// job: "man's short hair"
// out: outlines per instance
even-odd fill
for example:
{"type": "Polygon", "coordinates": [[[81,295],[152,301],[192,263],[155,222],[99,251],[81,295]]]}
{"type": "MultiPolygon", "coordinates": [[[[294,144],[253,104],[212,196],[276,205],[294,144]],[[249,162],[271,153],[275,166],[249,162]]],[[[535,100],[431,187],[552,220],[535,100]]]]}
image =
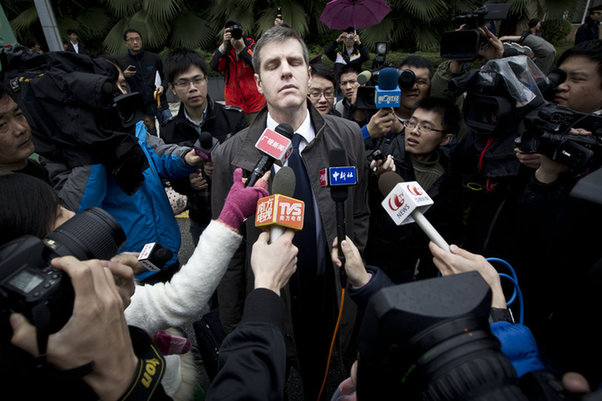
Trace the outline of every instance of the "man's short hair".
{"type": "Polygon", "coordinates": [[[412,55],[403,59],[400,63],[398,69],[401,69],[402,66],[412,67],[419,68],[427,68],[429,71],[429,78],[432,78],[434,74],[434,69],[432,63],[427,59],[423,57],[419,56],[412,55]]]}
{"type": "Polygon", "coordinates": [[[338,72],[338,76],[337,77],[338,81],[340,81],[340,77],[344,74],[349,73],[354,73],[359,74],[360,72],[358,68],[355,65],[351,64],[346,64],[342,66],[338,72]]]}
{"type": "Polygon", "coordinates": [[[343,31],[343,32],[348,33],[355,33],[355,31],[354,27],[350,26],[343,31]]]}
{"type": "Polygon", "coordinates": [[[432,97],[426,97],[418,101],[413,107],[412,114],[413,114],[415,110],[419,109],[427,111],[431,111],[441,115],[444,134],[457,134],[459,127],[459,121],[463,118],[457,106],[448,100],[442,98],[432,97]]]}
{"type": "Polygon", "coordinates": [[[76,34],[76,35],[78,34],[76,30],[75,29],[70,28],[68,29],[67,29],[66,33],[68,34],[66,35],[76,34]]]}
{"type": "Polygon", "coordinates": [[[316,63],[311,65],[312,69],[312,77],[320,77],[325,79],[333,83],[333,85],[335,84],[335,80],[333,71],[331,69],[320,63],[316,63]]]}
{"type": "Polygon", "coordinates": [[[306,66],[309,66],[309,56],[307,46],[297,31],[289,27],[279,26],[274,26],[263,33],[263,34],[257,42],[254,49],[252,61],[253,61],[253,66],[255,73],[260,74],[261,58],[261,50],[266,44],[274,41],[283,42],[289,39],[293,39],[298,41],[302,48],[303,56],[306,66]]]}
{"type": "Polygon", "coordinates": [[[557,66],[560,66],[568,57],[580,55],[588,58],[593,61],[598,63],[597,71],[602,83],[602,40],[595,39],[582,42],[573,47],[568,49],[562,54],[558,60],[557,66]]]}
{"type": "Polygon", "coordinates": [[[123,38],[125,42],[127,39],[127,34],[130,33],[137,33],[142,39],[142,37],[141,33],[137,30],[132,28],[128,28],[124,33],[123,38]]]}
{"type": "Polygon", "coordinates": [[[164,61],[164,71],[168,82],[173,83],[177,76],[187,71],[192,66],[197,66],[206,77],[208,73],[208,67],[203,57],[196,52],[188,49],[178,48],[170,51],[164,61]]]}
{"type": "Polygon", "coordinates": [[[123,71],[128,67],[124,64],[123,58],[116,55],[110,54],[112,55],[108,55],[104,54],[106,55],[101,55],[97,58],[105,60],[116,66],[123,71]]]}

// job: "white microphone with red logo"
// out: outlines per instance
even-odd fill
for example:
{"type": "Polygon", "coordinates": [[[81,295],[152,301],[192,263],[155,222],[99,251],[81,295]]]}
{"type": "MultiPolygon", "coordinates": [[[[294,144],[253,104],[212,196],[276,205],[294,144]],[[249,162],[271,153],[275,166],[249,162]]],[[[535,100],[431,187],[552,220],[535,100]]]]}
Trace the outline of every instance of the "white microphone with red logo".
{"type": "Polygon", "coordinates": [[[429,238],[432,241],[442,249],[449,252],[449,245],[432,225],[422,214],[434,203],[423,188],[416,181],[408,182],[404,182],[403,178],[394,172],[386,172],[381,175],[378,181],[379,190],[385,196],[382,205],[389,215],[397,225],[401,225],[415,222],[429,238]]]}
{"type": "Polygon", "coordinates": [[[303,201],[292,198],[295,190],[295,173],[290,167],[286,166],[281,168],[275,176],[272,185],[272,195],[259,199],[257,205],[256,216],[255,223],[256,227],[270,227],[270,243],[274,242],[283,234],[285,229],[301,230],[303,228],[304,212],[304,203],[303,201]]]}
{"type": "Polygon", "coordinates": [[[245,185],[246,186],[253,186],[259,178],[261,178],[272,166],[275,162],[281,166],[285,162],[292,152],[292,144],[291,139],[294,132],[291,126],[287,124],[279,124],[274,131],[266,128],[254,146],[264,154],[257,163],[245,185]]]}

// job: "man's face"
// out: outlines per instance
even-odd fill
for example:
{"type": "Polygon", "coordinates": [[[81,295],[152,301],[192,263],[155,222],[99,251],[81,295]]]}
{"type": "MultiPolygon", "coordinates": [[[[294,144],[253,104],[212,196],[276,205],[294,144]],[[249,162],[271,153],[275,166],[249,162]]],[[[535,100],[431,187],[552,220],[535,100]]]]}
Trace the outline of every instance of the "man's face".
{"type": "Polygon", "coordinates": [[[265,44],[261,50],[260,72],[254,75],[258,91],[264,95],[270,110],[284,111],[298,108],[306,102],[308,87],[311,82],[310,70],[304,59],[301,44],[295,39],[290,38],[284,41],[273,41],[265,44]]]}
{"type": "Polygon", "coordinates": [[[142,49],[142,41],[141,37],[138,33],[134,32],[128,32],[126,36],[126,42],[125,40],[126,45],[131,52],[134,53],[140,52],[142,49]]]}
{"type": "Polygon", "coordinates": [[[207,93],[207,78],[200,68],[192,64],[186,71],[174,77],[173,83],[169,83],[169,87],[173,92],[180,99],[187,109],[200,108],[204,108],[206,103],[207,93]]]}
{"type": "Polygon", "coordinates": [[[351,102],[355,96],[357,92],[357,88],[359,87],[359,83],[357,82],[357,78],[358,74],[355,72],[350,72],[341,74],[340,79],[339,86],[340,84],[340,89],[346,98],[351,102]]]}
{"type": "Polygon", "coordinates": [[[117,67],[116,67],[118,71],[118,78],[116,83],[118,88],[123,94],[127,94],[127,84],[126,79],[121,68],[117,67]]]}
{"type": "Polygon", "coordinates": [[[31,138],[31,131],[29,125],[20,109],[10,96],[5,94],[0,99],[0,165],[13,169],[25,168],[26,160],[34,151],[34,145],[31,138]]]}
{"type": "Polygon", "coordinates": [[[318,76],[313,76],[311,82],[309,89],[309,98],[312,103],[321,114],[328,114],[332,110],[334,103],[334,85],[332,81],[318,76]]]}
{"type": "Polygon", "coordinates": [[[418,68],[418,67],[402,65],[399,70],[404,70],[408,69],[414,72],[416,79],[415,83],[411,89],[406,91],[402,90],[401,94],[400,103],[402,109],[411,110],[418,101],[428,96],[430,89],[430,72],[428,68],[418,68]]]}
{"type": "Polygon", "coordinates": [[[442,116],[434,111],[429,111],[421,109],[416,109],[409,120],[417,125],[413,129],[406,128],[404,140],[406,152],[414,154],[420,159],[427,160],[434,151],[440,146],[445,145],[450,142],[453,136],[450,134],[446,134],[433,130],[443,130],[442,116]]]}
{"type": "Polygon", "coordinates": [[[78,37],[77,33],[72,33],[68,35],[69,38],[71,42],[76,43],[78,41],[78,37]]]}
{"type": "Polygon", "coordinates": [[[590,16],[591,19],[597,21],[601,19],[602,15],[600,12],[596,11],[591,13],[590,16]]]}
{"type": "Polygon", "coordinates": [[[602,109],[602,97],[601,78],[597,70],[598,63],[583,55],[574,55],[567,58],[559,67],[567,73],[567,79],[559,86],[554,99],[554,102],[560,105],[568,107],[578,112],[587,113],[593,112],[602,109]]]}

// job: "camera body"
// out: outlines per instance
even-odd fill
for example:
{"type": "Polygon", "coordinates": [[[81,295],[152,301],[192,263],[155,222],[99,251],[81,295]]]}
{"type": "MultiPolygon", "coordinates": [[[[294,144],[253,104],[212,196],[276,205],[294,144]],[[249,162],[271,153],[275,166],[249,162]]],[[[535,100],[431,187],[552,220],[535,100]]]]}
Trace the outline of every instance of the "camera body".
{"type": "Polygon", "coordinates": [[[230,32],[232,36],[232,38],[236,40],[240,40],[242,37],[243,31],[241,26],[237,24],[234,24],[228,28],[228,32],[230,32]]]}
{"type": "Polygon", "coordinates": [[[540,153],[556,161],[566,165],[572,170],[576,172],[584,171],[587,167],[598,167],[602,159],[602,117],[580,113],[566,107],[550,103],[545,103],[526,115],[524,119],[525,129],[521,136],[516,139],[516,143],[521,150],[532,153],[540,153]],[[592,132],[592,135],[582,136],[569,134],[570,128],[582,128],[592,132]]]}
{"type": "Polygon", "coordinates": [[[72,255],[80,260],[97,259],[109,259],[116,254],[125,241],[125,233],[112,216],[102,209],[94,207],[76,215],[42,239],[29,235],[18,238],[0,247],[0,342],[5,344],[10,340],[11,332],[9,322],[9,315],[14,312],[23,314],[39,329],[50,334],[60,330],[69,319],[73,311],[74,292],[68,275],[50,266],[50,261],[56,257],[72,255]]]}

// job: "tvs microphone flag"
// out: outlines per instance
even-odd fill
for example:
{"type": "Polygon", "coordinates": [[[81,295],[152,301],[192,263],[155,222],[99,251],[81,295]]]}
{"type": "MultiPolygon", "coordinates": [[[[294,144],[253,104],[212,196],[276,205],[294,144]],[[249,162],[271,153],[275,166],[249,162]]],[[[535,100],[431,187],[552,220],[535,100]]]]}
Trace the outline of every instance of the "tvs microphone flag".
{"type": "Polygon", "coordinates": [[[301,230],[303,227],[304,207],[305,208],[304,202],[290,197],[278,194],[267,196],[258,200],[255,223],[256,227],[264,227],[273,225],[277,225],[295,230],[301,230]]]}

